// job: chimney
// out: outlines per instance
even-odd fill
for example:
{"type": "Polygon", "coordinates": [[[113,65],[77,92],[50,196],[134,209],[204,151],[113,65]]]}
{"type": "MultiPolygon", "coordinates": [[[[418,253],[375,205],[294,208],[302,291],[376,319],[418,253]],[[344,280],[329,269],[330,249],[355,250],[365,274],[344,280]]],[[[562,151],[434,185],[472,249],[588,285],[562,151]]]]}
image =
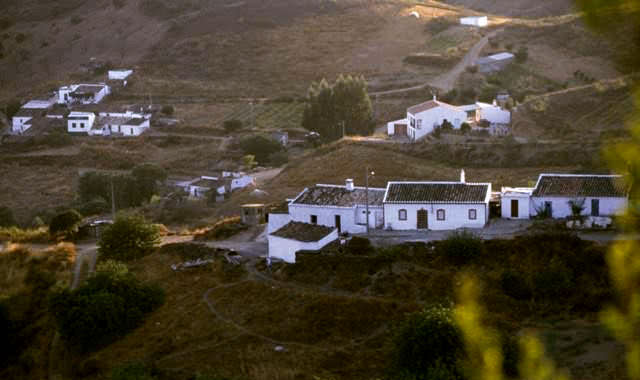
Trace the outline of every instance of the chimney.
{"type": "Polygon", "coordinates": [[[353,191],[354,189],[354,183],[353,179],[346,179],[346,186],[345,186],[347,191],[353,191]]]}
{"type": "Polygon", "coordinates": [[[466,183],[465,174],[465,172],[463,168],[460,173],[460,182],[462,183],[466,183]]]}

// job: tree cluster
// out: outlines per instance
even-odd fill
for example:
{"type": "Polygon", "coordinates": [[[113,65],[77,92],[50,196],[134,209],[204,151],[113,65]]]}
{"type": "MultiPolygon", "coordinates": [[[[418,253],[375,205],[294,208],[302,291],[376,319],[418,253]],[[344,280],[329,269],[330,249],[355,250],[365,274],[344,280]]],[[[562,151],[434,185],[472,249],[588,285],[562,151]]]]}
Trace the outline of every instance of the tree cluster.
{"type": "Polygon", "coordinates": [[[140,325],[148,314],[164,303],[164,291],[157,286],[141,284],[133,275],[119,276],[113,276],[108,272],[100,272],[88,279],[84,285],[75,290],[66,289],[53,294],[50,299],[49,308],[54,316],[59,332],[64,340],[78,350],[84,351],[97,349],[114,341],[123,336],[140,325]]]}
{"type": "Polygon", "coordinates": [[[374,132],[375,124],[373,118],[372,105],[367,90],[367,84],[363,76],[341,76],[333,84],[329,84],[325,79],[312,83],[308,91],[308,103],[304,111],[302,126],[308,130],[318,132],[324,141],[329,141],[337,140],[345,135],[369,135],[374,132]]]}
{"type": "Polygon", "coordinates": [[[158,229],[155,225],[147,223],[143,217],[136,215],[119,215],[111,226],[104,230],[98,244],[98,250],[101,259],[113,259],[122,261],[126,261],[143,257],[153,251],[160,239],[160,235],[158,229]]]}
{"type": "Polygon", "coordinates": [[[283,146],[278,142],[263,136],[257,135],[246,138],[240,142],[240,147],[245,155],[252,155],[258,163],[263,164],[270,162],[276,153],[283,151],[283,146]]]}
{"type": "Polygon", "coordinates": [[[115,203],[118,208],[125,208],[138,206],[145,202],[148,202],[152,196],[158,192],[159,188],[159,183],[166,179],[166,173],[164,169],[152,164],[142,164],[134,168],[130,174],[113,176],[108,174],[97,172],[89,172],[82,175],[79,181],[79,194],[82,202],[86,204],[107,206],[111,203],[112,195],[112,182],[113,184],[113,194],[115,194],[115,203]]]}

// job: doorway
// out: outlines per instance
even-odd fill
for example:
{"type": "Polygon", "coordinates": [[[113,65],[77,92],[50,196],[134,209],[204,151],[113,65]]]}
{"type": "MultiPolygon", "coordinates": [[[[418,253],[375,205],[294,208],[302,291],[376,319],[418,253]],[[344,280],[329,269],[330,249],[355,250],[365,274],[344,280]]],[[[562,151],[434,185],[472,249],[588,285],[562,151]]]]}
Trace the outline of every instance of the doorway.
{"type": "Polygon", "coordinates": [[[417,211],[417,229],[428,229],[428,214],[427,210],[422,209],[417,211]]]}
{"type": "Polygon", "coordinates": [[[335,227],[338,229],[338,233],[341,233],[341,216],[339,215],[335,215],[335,227]]]}
{"type": "Polygon", "coordinates": [[[519,201],[516,199],[512,199],[511,202],[511,218],[518,218],[519,216],[519,201]]]}

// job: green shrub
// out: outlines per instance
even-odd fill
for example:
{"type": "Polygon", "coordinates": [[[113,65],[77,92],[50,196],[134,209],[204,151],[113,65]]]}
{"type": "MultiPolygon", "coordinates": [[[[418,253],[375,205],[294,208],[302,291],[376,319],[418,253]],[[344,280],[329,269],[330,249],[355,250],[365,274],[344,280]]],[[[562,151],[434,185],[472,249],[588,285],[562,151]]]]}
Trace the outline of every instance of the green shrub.
{"type": "Polygon", "coordinates": [[[465,122],[461,124],[461,128],[460,129],[463,134],[466,134],[470,132],[471,130],[471,126],[467,123],[465,122]]]}
{"type": "Polygon", "coordinates": [[[160,240],[159,230],[155,225],[147,223],[143,217],[135,215],[119,215],[111,226],[107,227],[103,232],[100,240],[98,243],[98,249],[101,259],[113,259],[122,261],[126,261],[140,258],[152,252],[160,240]]]}
{"type": "Polygon", "coordinates": [[[432,306],[412,315],[400,326],[393,339],[394,348],[391,359],[391,378],[416,379],[442,378],[440,377],[426,377],[438,375],[447,378],[459,378],[458,361],[464,357],[464,346],[461,333],[453,321],[451,308],[440,306],[432,306]]]}
{"type": "Polygon", "coordinates": [[[263,136],[253,136],[244,139],[240,143],[240,147],[245,155],[253,155],[258,163],[262,164],[268,162],[270,155],[283,149],[282,145],[277,142],[263,136]]]}
{"type": "Polygon", "coordinates": [[[531,290],[529,286],[526,281],[520,273],[509,270],[505,270],[501,275],[500,281],[501,287],[504,293],[510,297],[519,300],[526,300],[531,298],[531,290]]]}
{"type": "Polygon", "coordinates": [[[533,277],[533,288],[536,298],[540,298],[547,299],[551,301],[555,301],[570,296],[573,292],[573,276],[570,270],[563,265],[553,261],[549,268],[538,272],[533,277]]]}
{"type": "Polygon", "coordinates": [[[528,57],[528,48],[525,46],[521,46],[515,54],[515,58],[516,62],[521,63],[523,63],[527,61],[528,57]]]}
{"type": "Polygon", "coordinates": [[[142,284],[131,275],[115,276],[111,273],[101,272],[89,278],[84,285],[73,291],[66,289],[53,294],[50,299],[49,308],[54,316],[59,332],[65,341],[72,347],[82,352],[94,350],[115,341],[140,325],[143,321],[146,315],[158,308],[164,301],[164,293],[162,289],[156,286],[142,284]]]}
{"type": "Polygon", "coordinates": [[[6,113],[7,118],[10,119],[20,110],[21,106],[20,100],[14,99],[10,101],[3,107],[6,113]]]}
{"type": "Polygon", "coordinates": [[[14,324],[11,320],[9,316],[8,308],[4,303],[0,303],[0,368],[3,368],[7,364],[7,360],[15,353],[14,340],[15,339],[14,334],[15,329],[14,324]]]}
{"type": "Polygon", "coordinates": [[[98,263],[96,268],[95,273],[98,274],[104,273],[111,277],[118,278],[126,277],[129,273],[128,267],[125,263],[114,260],[106,260],[98,263]]]}
{"type": "Polygon", "coordinates": [[[173,106],[169,105],[166,105],[162,107],[161,112],[165,115],[170,116],[174,114],[175,110],[173,106]]]}
{"type": "Polygon", "coordinates": [[[349,240],[345,246],[345,253],[352,255],[372,255],[375,251],[369,239],[355,236],[349,240]]]}
{"type": "Polygon", "coordinates": [[[270,165],[278,167],[284,165],[288,162],[288,156],[287,152],[283,151],[279,151],[273,153],[269,155],[268,160],[270,164],[270,165]]]}
{"type": "Polygon", "coordinates": [[[481,255],[484,250],[482,239],[471,232],[465,230],[461,231],[456,231],[449,235],[446,239],[441,241],[436,244],[436,253],[442,255],[459,264],[463,264],[481,255]]]}
{"type": "Polygon", "coordinates": [[[75,210],[71,209],[54,216],[49,225],[49,231],[51,235],[64,238],[73,238],[78,232],[79,224],[83,217],[75,210]]]}
{"type": "Polygon", "coordinates": [[[224,130],[228,133],[235,132],[239,131],[242,128],[243,124],[241,120],[233,119],[229,120],[227,120],[223,122],[223,126],[224,130]]]}
{"type": "Polygon", "coordinates": [[[17,33],[15,37],[15,39],[16,43],[20,44],[24,42],[26,39],[26,35],[22,33],[17,33]]]}
{"type": "Polygon", "coordinates": [[[509,336],[502,339],[502,344],[503,362],[502,364],[504,373],[511,378],[518,378],[519,374],[519,370],[518,366],[521,358],[519,345],[517,339],[513,337],[509,336]]]}
{"type": "Polygon", "coordinates": [[[152,375],[152,371],[146,366],[142,363],[136,362],[131,362],[119,366],[114,368],[111,373],[110,380],[153,380],[157,378],[152,375]]]}

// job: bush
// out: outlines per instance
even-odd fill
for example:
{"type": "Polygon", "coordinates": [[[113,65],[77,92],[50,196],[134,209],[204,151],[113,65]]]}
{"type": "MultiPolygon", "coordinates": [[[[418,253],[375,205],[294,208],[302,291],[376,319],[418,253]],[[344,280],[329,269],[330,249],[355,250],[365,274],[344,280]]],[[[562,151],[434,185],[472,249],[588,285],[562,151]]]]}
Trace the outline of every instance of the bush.
{"type": "Polygon", "coordinates": [[[375,251],[369,239],[355,236],[349,240],[345,246],[345,253],[352,255],[372,255],[375,251]]]}
{"type": "Polygon", "coordinates": [[[284,165],[288,162],[288,156],[287,152],[283,151],[278,151],[280,152],[275,152],[269,155],[268,160],[270,164],[270,165],[278,167],[284,165]]]}
{"type": "Polygon", "coordinates": [[[223,126],[224,130],[228,133],[235,132],[239,131],[242,127],[243,125],[242,121],[235,119],[230,119],[232,120],[227,120],[223,122],[223,126]]]}
{"type": "Polygon", "coordinates": [[[20,110],[21,106],[20,100],[14,99],[5,104],[4,110],[5,108],[7,118],[10,119],[20,110]]]}
{"type": "Polygon", "coordinates": [[[394,347],[392,354],[391,378],[418,379],[443,378],[459,378],[459,371],[457,367],[459,360],[463,358],[464,348],[461,333],[454,322],[451,309],[443,306],[433,306],[410,316],[399,328],[393,339],[394,347]],[[427,377],[437,375],[437,377],[427,377]]]}
{"type": "Polygon", "coordinates": [[[82,217],[77,211],[72,209],[59,214],[53,217],[49,225],[49,231],[52,236],[64,238],[73,238],[78,232],[79,224],[82,219],[82,217]]]}
{"type": "Polygon", "coordinates": [[[549,269],[543,270],[535,274],[533,278],[534,292],[536,298],[540,298],[547,299],[551,301],[557,300],[560,298],[565,298],[573,293],[573,278],[571,271],[562,264],[556,264],[552,263],[549,269]]]}
{"type": "Polygon", "coordinates": [[[14,226],[17,224],[16,223],[12,210],[5,206],[0,206],[0,227],[9,227],[14,226]]]}
{"type": "Polygon", "coordinates": [[[524,279],[520,273],[508,270],[507,270],[502,273],[500,280],[501,287],[504,293],[510,297],[519,300],[526,300],[531,298],[531,290],[525,279],[524,279]]]}
{"type": "Polygon", "coordinates": [[[150,368],[149,370],[144,364],[137,362],[131,362],[117,367],[113,369],[111,373],[110,380],[153,380],[157,378],[152,375],[150,368]]]}
{"type": "Polygon", "coordinates": [[[22,33],[17,33],[15,37],[15,41],[19,44],[23,43],[26,39],[26,35],[22,33]]]}
{"type": "Polygon", "coordinates": [[[282,146],[277,142],[263,136],[252,136],[254,137],[249,137],[241,141],[240,146],[245,155],[253,155],[258,163],[262,164],[267,162],[271,154],[282,150],[282,146]]]}
{"type": "Polygon", "coordinates": [[[174,114],[175,110],[173,106],[169,105],[166,105],[162,107],[161,112],[165,115],[170,116],[174,114]]]}
{"type": "Polygon", "coordinates": [[[102,262],[98,263],[95,271],[96,274],[105,274],[113,278],[121,278],[125,277],[130,273],[126,264],[115,260],[107,260],[102,262]]]}
{"type": "Polygon", "coordinates": [[[53,294],[50,299],[49,308],[53,315],[62,338],[72,347],[81,351],[91,351],[115,341],[140,325],[147,314],[158,308],[164,301],[164,293],[162,289],[156,286],[143,285],[131,275],[119,277],[103,272],[90,277],[82,287],[72,291],[66,289],[53,294]]]}
{"type": "Polygon", "coordinates": [[[0,368],[3,368],[7,363],[7,359],[15,353],[14,340],[14,334],[15,328],[9,316],[8,309],[4,303],[0,303],[0,368]]]}
{"type": "Polygon", "coordinates": [[[518,366],[521,358],[519,346],[517,339],[509,336],[503,339],[502,344],[503,361],[502,366],[503,366],[503,370],[507,376],[514,379],[519,377],[519,370],[518,366]]]}
{"type": "Polygon", "coordinates": [[[528,48],[525,46],[521,46],[515,54],[515,58],[516,62],[521,63],[523,63],[527,61],[528,57],[528,48]]]}
{"type": "Polygon", "coordinates": [[[137,259],[151,253],[159,242],[160,238],[158,228],[154,225],[147,223],[141,216],[133,215],[119,215],[111,226],[105,229],[98,244],[98,251],[102,259],[113,259],[123,261],[137,259]]]}
{"type": "Polygon", "coordinates": [[[460,129],[463,134],[466,134],[470,132],[471,130],[471,126],[467,123],[465,122],[461,124],[461,128],[460,129]]]}
{"type": "Polygon", "coordinates": [[[482,239],[471,232],[463,230],[454,232],[448,236],[445,240],[440,241],[436,246],[436,253],[446,257],[456,263],[461,264],[465,263],[481,255],[484,250],[482,239]]]}

